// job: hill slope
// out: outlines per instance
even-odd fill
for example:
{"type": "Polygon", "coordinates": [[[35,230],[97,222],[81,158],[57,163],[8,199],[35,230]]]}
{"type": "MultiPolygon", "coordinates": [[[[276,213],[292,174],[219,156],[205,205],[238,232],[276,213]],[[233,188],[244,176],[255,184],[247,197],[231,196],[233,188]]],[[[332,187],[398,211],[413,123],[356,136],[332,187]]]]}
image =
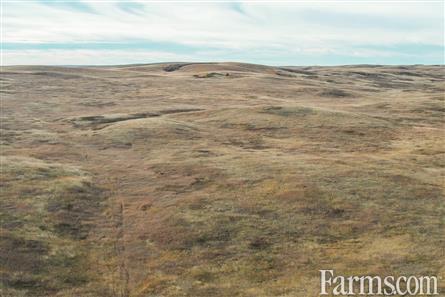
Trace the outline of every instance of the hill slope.
{"type": "Polygon", "coordinates": [[[0,202],[2,291],[7,296],[319,296],[319,269],[333,269],[345,275],[445,275],[444,249],[444,68],[437,66],[274,67],[234,63],[162,63],[158,64],[75,68],[40,66],[3,67],[2,76],[2,197],[0,202]]]}

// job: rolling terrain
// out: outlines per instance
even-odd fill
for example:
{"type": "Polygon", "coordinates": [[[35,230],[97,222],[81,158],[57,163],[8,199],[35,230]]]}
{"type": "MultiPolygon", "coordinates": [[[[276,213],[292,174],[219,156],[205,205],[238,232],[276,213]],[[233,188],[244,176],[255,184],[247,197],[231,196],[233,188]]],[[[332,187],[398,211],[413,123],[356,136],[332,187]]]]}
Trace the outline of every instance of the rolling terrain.
{"type": "MultiPolygon", "coordinates": [[[[4,66],[1,75],[2,123],[0,271],[2,296],[163,297],[182,296],[311,297],[319,295],[319,269],[332,269],[342,275],[437,275],[445,279],[445,212],[444,189],[445,162],[444,111],[445,74],[443,66],[394,66],[276,67],[236,63],[158,63],[160,64],[90,67],[4,66]]],[[[445,291],[443,280],[439,290],[445,291]]]]}

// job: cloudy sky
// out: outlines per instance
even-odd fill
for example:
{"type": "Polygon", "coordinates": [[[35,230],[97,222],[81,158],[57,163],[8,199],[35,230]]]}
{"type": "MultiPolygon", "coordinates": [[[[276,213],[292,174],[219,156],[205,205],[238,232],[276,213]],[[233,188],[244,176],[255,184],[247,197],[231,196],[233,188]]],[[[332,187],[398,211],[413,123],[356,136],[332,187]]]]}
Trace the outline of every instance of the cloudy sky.
{"type": "Polygon", "coordinates": [[[3,65],[29,64],[48,64],[71,65],[145,63],[169,61],[238,61],[274,65],[315,65],[366,64],[444,64],[444,5],[443,1],[306,1],[261,2],[243,1],[236,2],[144,1],[66,1],[46,0],[38,1],[2,0],[2,27],[3,65]]]}

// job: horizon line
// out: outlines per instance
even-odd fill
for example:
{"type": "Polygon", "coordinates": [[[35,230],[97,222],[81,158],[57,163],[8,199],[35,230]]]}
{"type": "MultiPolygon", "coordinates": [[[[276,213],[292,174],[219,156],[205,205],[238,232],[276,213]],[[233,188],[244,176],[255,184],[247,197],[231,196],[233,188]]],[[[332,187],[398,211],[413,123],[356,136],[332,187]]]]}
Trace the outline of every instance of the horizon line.
{"type": "Polygon", "coordinates": [[[256,63],[245,62],[241,61],[205,61],[201,62],[187,61],[163,61],[159,62],[140,63],[106,64],[18,64],[0,65],[0,67],[19,67],[34,66],[57,67],[102,67],[125,66],[142,66],[146,65],[167,64],[222,64],[226,63],[255,65],[271,67],[331,67],[364,66],[429,66],[445,66],[445,63],[439,64],[426,64],[422,63],[406,64],[389,64],[367,63],[336,64],[309,64],[305,65],[301,64],[300,65],[296,64],[276,65],[256,63]]]}

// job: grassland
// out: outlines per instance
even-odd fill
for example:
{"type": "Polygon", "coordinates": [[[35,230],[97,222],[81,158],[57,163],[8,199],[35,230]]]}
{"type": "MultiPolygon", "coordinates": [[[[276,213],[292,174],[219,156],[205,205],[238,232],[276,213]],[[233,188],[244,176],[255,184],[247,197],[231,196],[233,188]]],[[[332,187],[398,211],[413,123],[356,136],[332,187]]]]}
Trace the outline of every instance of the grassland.
{"type": "MultiPolygon", "coordinates": [[[[319,269],[335,269],[337,274],[418,275],[437,275],[445,279],[444,124],[444,67],[438,66],[273,67],[233,63],[167,63],[108,67],[64,67],[28,66],[4,67],[1,77],[2,115],[2,144],[0,266],[2,296],[162,297],[181,296],[311,297],[319,294],[319,269]]],[[[442,280],[440,291],[445,292],[445,284],[442,280]]]]}

